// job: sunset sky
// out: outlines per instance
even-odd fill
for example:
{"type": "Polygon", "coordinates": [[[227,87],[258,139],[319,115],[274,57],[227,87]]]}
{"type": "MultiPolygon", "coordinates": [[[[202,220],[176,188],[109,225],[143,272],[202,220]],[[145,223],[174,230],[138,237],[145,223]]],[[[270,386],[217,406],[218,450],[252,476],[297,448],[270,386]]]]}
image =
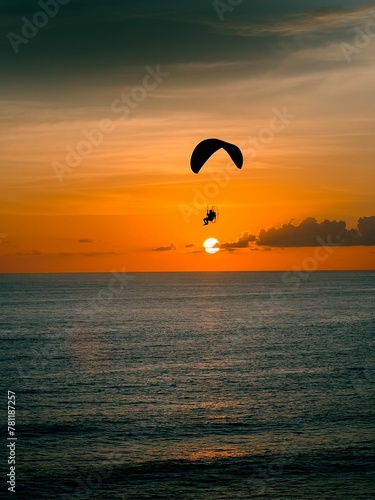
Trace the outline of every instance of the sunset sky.
{"type": "Polygon", "coordinates": [[[0,55],[2,72],[0,95],[2,111],[0,125],[0,272],[70,272],[151,271],[329,269],[375,269],[375,97],[375,2],[318,0],[241,1],[117,0],[66,0],[41,16],[43,2],[7,0],[2,5],[0,55]],[[190,171],[190,156],[198,141],[214,136],[239,145],[244,155],[244,166],[239,172],[222,150],[213,156],[197,176],[190,171]],[[210,236],[219,239],[220,251],[213,256],[204,252],[203,241],[210,236]],[[219,207],[218,223],[202,225],[207,205],[219,207]],[[329,240],[334,246],[318,247],[329,240]]]}

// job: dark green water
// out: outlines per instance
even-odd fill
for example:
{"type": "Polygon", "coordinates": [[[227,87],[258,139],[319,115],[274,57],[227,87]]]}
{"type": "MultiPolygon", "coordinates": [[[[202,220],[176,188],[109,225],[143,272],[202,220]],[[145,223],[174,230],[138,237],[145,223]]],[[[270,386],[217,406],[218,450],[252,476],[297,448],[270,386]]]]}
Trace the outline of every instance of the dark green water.
{"type": "MultiPolygon", "coordinates": [[[[67,498],[206,500],[263,498],[282,499],[373,499],[375,473],[374,468],[375,406],[374,402],[375,273],[353,272],[331,272],[287,275],[283,273],[192,273],[111,275],[105,274],[37,275],[0,275],[1,382],[6,425],[6,390],[16,391],[17,464],[16,469],[17,498],[44,499],[67,498]]],[[[8,467],[4,453],[4,479],[8,467]]],[[[1,487],[6,494],[6,479],[1,487]]]]}

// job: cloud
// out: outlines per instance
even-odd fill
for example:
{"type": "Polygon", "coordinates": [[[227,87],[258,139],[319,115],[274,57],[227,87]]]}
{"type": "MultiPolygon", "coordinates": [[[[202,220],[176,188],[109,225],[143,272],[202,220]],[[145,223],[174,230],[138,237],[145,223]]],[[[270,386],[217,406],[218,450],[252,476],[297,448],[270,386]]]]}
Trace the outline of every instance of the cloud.
{"type": "Polygon", "coordinates": [[[373,12],[370,6],[360,6],[350,10],[336,9],[322,9],[311,12],[296,13],[288,16],[269,17],[265,22],[260,19],[252,22],[234,23],[226,25],[218,26],[219,31],[226,31],[234,34],[238,36],[259,36],[272,34],[286,36],[300,35],[309,33],[330,32],[338,30],[348,29],[357,25],[373,19],[373,12]]]}
{"type": "Polygon", "coordinates": [[[92,243],[93,241],[93,239],[87,238],[82,238],[77,241],[80,243],[92,243]]]}
{"type": "MultiPolygon", "coordinates": [[[[61,257],[75,257],[79,256],[88,257],[109,256],[114,255],[118,255],[117,253],[113,252],[79,252],[75,253],[67,252],[60,252],[56,254],[53,255],[57,255],[61,257]]],[[[51,255],[53,254],[48,254],[51,255]]]]}
{"type": "Polygon", "coordinates": [[[235,249],[246,248],[248,247],[249,243],[254,242],[257,240],[256,236],[245,232],[243,233],[242,233],[238,240],[234,242],[227,242],[220,245],[220,248],[224,249],[227,251],[234,251],[235,249]]]}
{"type": "Polygon", "coordinates": [[[345,221],[330,220],[326,219],[319,223],[315,218],[309,217],[305,219],[297,226],[292,223],[294,219],[278,228],[261,229],[258,236],[243,232],[237,241],[223,243],[219,247],[229,252],[233,252],[238,249],[248,249],[252,251],[270,251],[274,248],[315,247],[323,245],[328,246],[375,246],[375,216],[359,218],[356,229],[347,229],[347,225],[345,221]],[[256,245],[249,248],[249,243],[254,243],[255,241],[256,245]]]}
{"type": "Polygon", "coordinates": [[[309,217],[296,226],[291,223],[285,224],[280,228],[273,227],[267,230],[263,229],[260,232],[257,241],[257,246],[278,247],[314,247],[322,244],[340,246],[366,246],[375,245],[375,216],[360,218],[356,229],[346,229],[346,221],[331,221],[327,219],[320,223],[314,218],[309,217]]]}
{"type": "Polygon", "coordinates": [[[32,250],[31,252],[19,252],[2,254],[2,256],[10,257],[11,256],[28,256],[59,257],[94,257],[103,256],[120,255],[119,253],[111,252],[68,252],[48,253],[44,253],[40,251],[36,250],[32,250]]]}
{"type": "Polygon", "coordinates": [[[40,251],[36,250],[33,250],[29,252],[18,252],[2,254],[5,256],[14,256],[12,255],[21,256],[40,256],[44,254],[40,251]]]}
{"type": "Polygon", "coordinates": [[[158,247],[151,250],[157,252],[162,252],[176,250],[176,246],[172,243],[171,242],[169,246],[162,247],[158,247]]]}
{"type": "Polygon", "coordinates": [[[191,244],[187,244],[186,243],[185,248],[192,248],[196,246],[195,243],[189,243],[191,244]]]}
{"type": "Polygon", "coordinates": [[[272,251],[272,248],[270,247],[266,247],[258,248],[260,247],[256,247],[249,249],[252,251],[260,251],[267,252],[272,251]]]}
{"type": "Polygon", "coordinates": [[[319,246],[318,237],[326,241],[329,236],[333,244],[340,244],[341,240],[339,237],[345,230],[347,224],[343,221],[338,222],[326,220],[319,224],[315,219],[310,217],[302,221],[297,227],[291,223],[285,224],[280,228],[273,227],[267,230],[262,229],[259,234],[257,245],[261,246],[276,247],[300,247],[319,246]]]}
{"type": "Polygon", "coordinates": [[[363,217],[358,220],[358,230],[359,236],[357,244],[366,246],[370,246],[375,245],[375,215],[370,217],[363,217]]]}

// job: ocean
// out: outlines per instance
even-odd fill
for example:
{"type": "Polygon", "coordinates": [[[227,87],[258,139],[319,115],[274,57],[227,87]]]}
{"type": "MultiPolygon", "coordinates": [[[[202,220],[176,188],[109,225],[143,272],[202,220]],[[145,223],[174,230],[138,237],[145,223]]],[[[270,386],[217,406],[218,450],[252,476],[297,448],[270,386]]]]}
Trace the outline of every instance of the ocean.
{"type": "Polygon", "coordinates": [[[0,275],[1,383],[3,406],[3,482],[0,496],[8,497],[6,478],[9,468],[5,454],[7,440],[6,417],[7,390],[16,394],[15,443],[15,498],[40,499],[212,500],[261,498],[274,499],[371,499],[375,492],[375,402],[374,398],[375,272],[324,272],[302,273],[264,272],[179,273],[0,275]]]}

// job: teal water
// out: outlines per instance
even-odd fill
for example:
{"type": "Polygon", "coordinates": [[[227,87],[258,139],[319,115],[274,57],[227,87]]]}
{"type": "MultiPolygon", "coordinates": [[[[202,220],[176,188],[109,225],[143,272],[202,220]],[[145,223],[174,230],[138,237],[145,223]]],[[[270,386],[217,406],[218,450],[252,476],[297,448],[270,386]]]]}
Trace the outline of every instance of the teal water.
{"type": "Polygon", "coordinates": [[[375,406],[374,402],[375,272],[322,272],[287,275],[272,273],[213,273],[16,275],[0,275],[1,383],[4,402],[7,389],[16,392],[17,464],[17,498],[44,499],[61,498],[203,500],[264,498],[289,499],[374,498],[374,468],[375,406]]]}

